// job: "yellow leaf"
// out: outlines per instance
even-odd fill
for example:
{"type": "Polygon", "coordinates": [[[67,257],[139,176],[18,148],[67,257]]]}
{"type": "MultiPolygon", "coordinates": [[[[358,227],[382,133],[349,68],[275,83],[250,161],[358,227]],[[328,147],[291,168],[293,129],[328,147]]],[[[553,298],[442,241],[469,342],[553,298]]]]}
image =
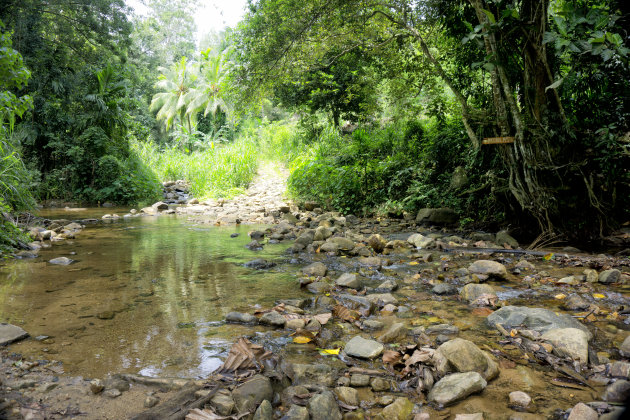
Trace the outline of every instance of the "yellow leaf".
{"type": "Polygon", "coordinates": [[[549,253],[543,256],[543,260],[547,261],[551,260],[554,256],[554,253],[549,253]]]}
{"type": "Polygon", "coordinates": [[[593,298],[598,299],[602,299],[606,297],[606,296],[600,293],[595,293],[591,296],[593,296],[593,298]]]}
{"type": "Polygon", "coordinates": [[[416,261],[412,261],[407,264],[411,265],[416,265],[420,264],[416,261]]]}
{"type": "Polygon", "coordinates": [[[513,328],[510,332],[510,336],[513,337],[515,337],[518,333],[518,331],[514,329],[513,328]]]}
{"type": "Polygon", "coordinates": [[[566,298],[566,295],[561,293],[559,294],[554,296],[554,298],[560,300],[566,298]]]}
{"type": "Polygon", "coordinates": [[[325,296],[330,296],[330,293],[325,293],[325,296]]]}
{"type": "Polygon", "coordinates": [[[336,348],[338,349],[319,349],[319,353],[322,355],[338,355],[340,351],[340,348],[336,348]]]}
{"type": "Polygon", "coordinates": [[[441,322],[442,321],[439,317],[433,316],[429,317],[428,316],[427,320],[429,323],[436,324],[441,322]]]}
{"type": "Polygon", "coordinates": [[[293,342],[296,343],[301,344],[305,344],[311,342],[312,340],[311,338],[303,336],[297,336],[293,338],[293,342]]]}

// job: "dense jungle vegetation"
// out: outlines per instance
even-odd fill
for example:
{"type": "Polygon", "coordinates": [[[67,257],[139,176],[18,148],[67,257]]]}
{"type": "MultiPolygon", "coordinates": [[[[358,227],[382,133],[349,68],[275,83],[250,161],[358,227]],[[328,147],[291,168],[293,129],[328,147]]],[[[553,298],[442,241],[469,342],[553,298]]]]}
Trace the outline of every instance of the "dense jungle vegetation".
{"type": "Polygon", "coordinates": [[[196,197],[231,196],[246,188],[261,157],[283,160],[291,170],[290,192],[296,200],[315,200],[328,208],[355,214],[401,214],[425,207],[451,207],[460,213],[462,224],[490,227],[509,225],[529,233],[556,232],[576,237],[598,237],[630,220],[630,134],[629,7],[623,0],[384,0],[250,0],[243,20],[237,27],[196,40],[195,13],[200,4],[197,0],[147,0],[148,16],[138,16],[121,0],[4,0],[0,10],[0,248],[14,247],[24,240],[15,225],[18,215],[47,200],[135,205],[160,199],[162,180],[187,178],[196,197]],[[483,138],[514,137],[514,143],[482,145],[483,138]]]}

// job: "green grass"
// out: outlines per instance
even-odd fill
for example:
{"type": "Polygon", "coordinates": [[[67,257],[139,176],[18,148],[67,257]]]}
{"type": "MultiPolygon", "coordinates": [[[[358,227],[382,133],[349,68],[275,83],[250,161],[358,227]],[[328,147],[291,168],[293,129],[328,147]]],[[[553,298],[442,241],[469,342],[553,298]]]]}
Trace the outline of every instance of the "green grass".
{"type": "Polygon", "coordinates": [[[192,196],[201,199],[223,197],[230,198],[242,192],[249,184],[256,173],[259,153],[256,143],[247,137],[241,137],[230,143],[218,145],[205,150],[186,153],[180,149],[171,147],[160,147],[154,143],[132,141],[131,146],[133,151],[138,155],[142,162],[154,171],[161,181],[184,179],[190,183],[192,196]]]}

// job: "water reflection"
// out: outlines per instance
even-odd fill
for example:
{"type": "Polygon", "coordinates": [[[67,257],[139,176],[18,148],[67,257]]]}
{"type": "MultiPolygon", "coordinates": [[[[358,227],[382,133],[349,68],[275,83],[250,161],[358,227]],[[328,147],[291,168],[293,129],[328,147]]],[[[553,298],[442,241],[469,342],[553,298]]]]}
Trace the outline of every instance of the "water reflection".
{"type": "Polygon", "coordinates": [[[0,268],[0,321],[20,325],[34,337],[42,335],[51,338],[37,340],[31,339],[13,345],[12,349],[29,357],[62,360],[68,373],[95,376],[124,371],[164,376],[200,377],[217,368],[235,336],[251,332],[251,327],[224,325],[220,322],[230,310],[251,310],[255,304],[271,305],[279,298],[300,296],[299,288],[292,287],[296,279],[281,268],[263,273],[245,268],[240,264],[256,257],[282,260],[285,245],[267,245],[263,251],[253,252],[243,248],[249,240],[246,234],[252,226],[222,227],[193,226],[184,219],[174,217],[140,218],[108,225],[88,226],[77,240],[43,249],[38,260],[12,262],[0,268]],[[77,261],[69,266],[55,266],[45,262],[63,254],[77,261]],[[238,238],[229,238],[234,231],[241,233],[238,238]]]}

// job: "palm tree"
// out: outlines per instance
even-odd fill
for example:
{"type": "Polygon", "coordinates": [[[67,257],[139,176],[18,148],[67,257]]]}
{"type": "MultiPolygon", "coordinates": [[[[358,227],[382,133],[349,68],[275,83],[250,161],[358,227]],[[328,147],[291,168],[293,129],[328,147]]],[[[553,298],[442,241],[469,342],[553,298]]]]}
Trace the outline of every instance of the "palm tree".
{"type": "Polygon", "coordinates": [[[196,66],[188,64],[186,57],[182,57],[180,61],[169,68],[159,67],[161,74],[155,87],[163,91],[154,95],[149,108],[153,111],[158,111],[156,117],[159,121],[163,119],[167,132],[177,120],[182,124],[186,124],[189,132],[191,132],[194,119],[194,114],[188,112],[189,106],[193,97],[194,87],[198,77],[196,66]]]}
{"type": "Polygon", "coordinates": [[[203,110],[204,117],[210,113],[214,116],[219,109],[228,115],[230,112],[230,107],[227,102],[226,87],[227,78],[229,74],[229,63],[230,49],[214,55],[210,55],[210,48],[208,50],[201,52],[202,59],[199,66],[201,79],[196,88],[192,89],[190,93],[191,97],[186,112],[189,114],[195,115],[203,110]]]}

